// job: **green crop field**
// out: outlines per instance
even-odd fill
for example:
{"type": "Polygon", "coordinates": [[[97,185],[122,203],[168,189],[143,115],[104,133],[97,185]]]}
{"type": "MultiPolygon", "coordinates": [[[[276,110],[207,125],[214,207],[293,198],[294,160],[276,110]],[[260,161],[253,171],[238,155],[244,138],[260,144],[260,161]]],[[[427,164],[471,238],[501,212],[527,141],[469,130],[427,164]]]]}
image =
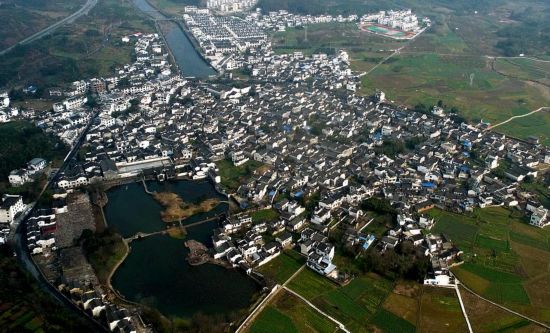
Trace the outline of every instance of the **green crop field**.
{"type": "Polygon", "coordinates": [[[304,270],[289,283],[288,287],[309,300],[325,312],[343,323],[346,327],[354,332],[365,332],[369,331],[372,324],[370,321],[373,316],[378,310],[392,288],[392,282],[374,275],[361,276],[354,279],[347,285],[343,287],[339,287],[325,278],[310,270],[304,270]]]}
{"type": "Polygon", "coordinates": [[[297,275],[288,285],[288,287],[302,296],[310,300],[315,298],[329,291],[336,289],[337,285],[329,280],[321,276],[313,271],[309,269],[305,269],[297,275]]]}
{"type": "Polygon", "coordinates": [[[372,324],[379,328],[384,332],[393,333],[412,333],[416,330],[414,325],[403,319],[384,309],[380,309],[374,316],[372,320],[372,324]]]}
{"type": "Polygon", "coordinates": [[[330,333],[335,332],[337,325],[310,307],[297,297],[283,290],[260,314],[255,320],[248,332],[255,333],[270,333],[305,332],[330,333]]]}
{"type": "Polygon", "coordinates": [[[282,313],[278,310],[272,307],[267,307],[260,315],[251,328],[250,332],[254,333],[289,332],[298,332],[297,328],[294,325],[289,317],[282,313]]]}
{"type": "Polygon", "coordinates": [[[280,284],[284,283],[287,279],[291,277],[305,262],[305,258],[295,251],[290,250],[284,252],[280,255],[266,264],[259,268],[259,272],[268,278],[272,279],[276,282],[280,284]]]}
{"type": "Polygon", "coordinates": [[[421,299],[421,309],[419,329],[422,332],[467,332],[467,326],[454,290],[434,287],[425,287],[421,299]]]}
{"type": "Polygon", "coordinates": [[[464,252],[464,264],[454,268],[453,272],[461,282],[476,292],[490,299],[524,313],[528,313],[536,318],[550,322],[550,318],[546,315],[550,310],[550,288],[543,282],[550,277],[550,249],[549,244],[550,230],[533,227],[527,224],[518,212],[508,210],[504,208],[489,208],[485,209],[477,209],[473,213],[462,215],[436,210],[430,211],[430,215],[434,217],[437,221],[432,231],[447,234],[464,252]]]}
{"type": "Polygon", "coordinates": [[[499,251],[507,251],[509,250],[509,246],[507,241],[493,238],[482,235],[479,235],[476,240],[476,246],[488,249],[493,249],[499,251]]]}
{"type": "Polygon", "coordinates": [[[439,210],[431,210],[429,213],[431,217],[435,218],[437,222],[432,231],[434,233],[442,233],[448,236],[458,246],[462,249],[467,248],[471,248],[475,242],[475,239],[479,228],[474,220],[463,215],[446,212],[439,210]]]}

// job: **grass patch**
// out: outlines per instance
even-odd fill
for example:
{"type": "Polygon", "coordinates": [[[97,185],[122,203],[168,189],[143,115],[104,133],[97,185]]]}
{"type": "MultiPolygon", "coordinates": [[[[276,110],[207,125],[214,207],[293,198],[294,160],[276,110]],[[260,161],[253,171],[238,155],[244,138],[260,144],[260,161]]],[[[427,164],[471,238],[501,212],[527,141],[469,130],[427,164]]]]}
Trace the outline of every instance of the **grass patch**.
{"type": "Polygon", "coordinates": [[[226,159],[227,160],[218,161],[216,164],[219,170],[219,174],[221,178],[221,184],[229,189],[234,191],[237,190],[240,185],[248,180],[248,179],[254,172],[256,170],[262,166],[263,164],[259,162],[251,160],[240,166],[235,166],[231,161],[226,159]]]}
{"type": "Polygon", "coordinates": [[[262,210],[256,211],[250,214],[253,223],[266,222],[270,222],[278,220],[279,216],[279,215],[275,210],[271,209],[266,209],[262,210]]]}
{"type": "Polygon", "coordinates": [[[125,255],[128,250],[121,236],[107,228],[101,233],[94,233],[88,230],[84,231],[81,239],[83,243],[84,250],[87,258],[94,270],[99,280],[102,284],[106,284],[110,274],[116,265],[125,255]]]}

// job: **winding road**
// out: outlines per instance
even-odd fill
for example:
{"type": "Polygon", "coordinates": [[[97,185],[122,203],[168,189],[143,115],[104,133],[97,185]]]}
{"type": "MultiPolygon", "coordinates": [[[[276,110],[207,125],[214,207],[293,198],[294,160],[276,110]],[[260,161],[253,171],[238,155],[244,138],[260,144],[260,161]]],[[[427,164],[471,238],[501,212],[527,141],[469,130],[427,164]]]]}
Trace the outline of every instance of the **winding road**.
{"type": "Polygon", "coordinates": [[[1,56],[9,52],[19,45],[24,45],[30,43],[47,35],[66,23],[71,23],[78,18],[84,14],[88,14],[91,9],[97,5],[98,0],[87,0],[85,4],[77,11],[70,15],[38,32],[22,40],[8,48],[0,51],[0,56],[1,56]]]}

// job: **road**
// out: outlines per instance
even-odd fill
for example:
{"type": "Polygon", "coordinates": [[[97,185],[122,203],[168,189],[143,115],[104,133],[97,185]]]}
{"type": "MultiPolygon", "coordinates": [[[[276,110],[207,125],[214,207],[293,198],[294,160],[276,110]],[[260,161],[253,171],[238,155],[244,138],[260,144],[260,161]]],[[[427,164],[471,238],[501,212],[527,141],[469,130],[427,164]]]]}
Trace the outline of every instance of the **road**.
{"type": "Polygon", "coordinates": [[[71,23],[78,18],[84,14],[88,14],[91,9],[97,5],[98,0],[87,0],[85,4],[77,11],[70,15],[57,22],[34,34],[20,41],[16,44],[4,50],[0,51],[0,56],[5,54],[9,52],[19,45],[24,45],[30,43],[47,35],[66,23],[71,23]]]}

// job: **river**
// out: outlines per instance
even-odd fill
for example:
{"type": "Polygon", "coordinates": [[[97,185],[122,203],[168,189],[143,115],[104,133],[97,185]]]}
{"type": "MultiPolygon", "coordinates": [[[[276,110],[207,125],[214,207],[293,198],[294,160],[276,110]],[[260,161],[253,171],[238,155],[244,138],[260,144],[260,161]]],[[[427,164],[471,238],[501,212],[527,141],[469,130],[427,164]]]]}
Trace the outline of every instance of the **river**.
{"type": "MultiPolygon", "coordinates": [[[[258,294],[260,287],[250,278],[240,271],[209,264],[190,266],[185,259],[189,250],[184,247],[183,240],[172,238],[166,235],[156,235],[132,242],[130,254],[114,274],[112,284],[123,296],[130,300],[142,303],[157,309],[166,316],[188,318],[199,312],[210,315],[229,314],[249,307],[254,297],[258,294]]],[[[161,207],[150,194],[146,194],[140,182],[119,186],[106,192],[109,200],[104,209],[107,223],[126,238],[138,232],[152,232],[164,229],[165,225],[160,218],[161,207]]],[[[209,182],[180,181],[164,183],[148,182],[148,188],[152,191],[169,191],[179,194],[184,201],[194,201],[206,198],[218,197],[225,200],[209,182]]],[[[189,228],[186,239],[194,239],[210,247],[212,230],[218,226],[216,220],[189,228]]],[[[207,213],[195,215],[183,221],[184,225],[228,210],[226,203],[222,203],[213,210],[207,213]]]]}
{"type": "MultiPolygon", "coordinates": [[[[186,77],[205,78],[212,75],[216,75],[216,71],[203,58],[193,46],[189,38],[175,22],[171,21],[162,21],[163,25],[167,27],[164,32],[164,36],[179,68],[186,77]]],[[[156,20],[162,20],[166,19],[166,16],[157,10],[148,3],[147,0],[132,0],[135,6],[144,13],[156,20]]]]}

